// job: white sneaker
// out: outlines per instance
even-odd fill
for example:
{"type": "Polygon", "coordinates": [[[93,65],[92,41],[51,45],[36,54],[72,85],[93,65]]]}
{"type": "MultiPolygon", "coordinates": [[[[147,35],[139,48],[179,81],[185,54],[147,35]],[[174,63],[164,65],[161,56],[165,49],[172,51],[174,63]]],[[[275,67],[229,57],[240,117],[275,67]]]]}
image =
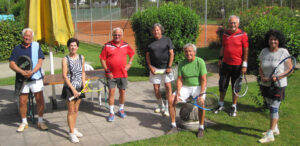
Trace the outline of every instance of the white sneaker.
{"type": "Polygon", "coordinates": [[[21,133],[19,132],[23,132],[27,127],[28,129],[28,123],[21,123],[18,128],[17,131],[17,132],[21,133]]]}
{"type": "Polygon", "coordinates": [[[167,109],[166,108],[163,114],[164,116],[169,117],[169,110],[167,109]]]}
{"type": "Polygon", "coordinates": [[[79,132],[77,128],[74,128],[74,133],[78,138],[83,137],[83,134],[80,132],[79,132]]]}
{"type": "Polygon", "coordinates": [[[161,107],[161,112],[165,112],[166,111],[166,107],[163,103],[161,107]]]}
{"type": "Polygon", "coordinates": [[[264,137],[259,140],[260,143],[266,143],[274,141],[275,139],[272,131],[269,130],[264,137]]]}
{"type": "MultiPolygon", "coordinates": [[[[275,129],[274,131],[273,129],[273,134],[276,135],[280,135],[280,133],[279,129],[275,129]]],[[[266,135],[267,133],[268,132],[263,132],[262,135],[266,135]]]]}
{"type": "Polygon", "coordinates": [[[73,133],[69,133],[69,137],[71,142],[74,143],[78,143],[79,141],[79,140],[75,134],[73,133]]]}
{"type": "Polygon", "coordinates": [[[237,111],[235,107],[231,107],[231,109],[230,116],[235,117],[237,113],[237,111]]]}
{"type": "Polygon", "coordinates": [[[161,106],[163,105],[157,105],[157,106],[154,111],[155,113],[159,113],[162,112],[163,107],[161,106]]]}
{"type": "Polygon", "coordinates": [[[220,105],[215,109],[214,113],[217,114],[221,111],[225,109],[225,107],[224,106],[220,106],[220,105]]]}

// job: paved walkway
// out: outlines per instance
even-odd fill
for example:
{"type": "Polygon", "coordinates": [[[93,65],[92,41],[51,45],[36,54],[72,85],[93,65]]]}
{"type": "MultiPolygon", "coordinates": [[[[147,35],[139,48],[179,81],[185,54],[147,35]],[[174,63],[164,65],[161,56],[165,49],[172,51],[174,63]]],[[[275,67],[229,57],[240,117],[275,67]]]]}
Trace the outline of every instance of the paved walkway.
{"type": "MultiPolygon", "coordinates": [[[[96,101],[92,102],[90,97],[97,97],[97,94],[86,93],[87,97],[81,104],[76,126],[85,135],[80,139],[80,143],[76,144],[89,146],[96,145],[104,145],[117,144],[160,136],[164,134],[170,127],[170,122],[169,118],[153,112],[155,104],[153,89],[152,85],[148,82],[129,82],[129,87],[126,92],[126,100],[125,109],[128,116],[124,120],[116,116],[115,121],[108,123],[105,118],[108,114],[108,110],[102,105],[101,107],[96,101]]],[[[1,146],[28,145],[28,146],[41,145],[46,146],[59,145],[74,145],[68,141],[68,128],[66,116],[67,114],[66,106],[64,101],[58,98],[58,110],[51,110],[49,98],[52,94],[51,90],[51,86],[46,86],[45,89],[44,94],[46,102],[46,109],[44,117],[49,127],[49,131],[39,131],[36,125],[32,125],[29,121],[29,128],[22,133],[16,133],[16,129],[20,121],[20,120],[17,110],[16,97],[13,96],[14,86],[0,86],[0,136],[1,146]]],[[[218,82],[218,74],[212,74],[214,75],[208,78],[208,86],[215,86],[218,82]]],[[[59,97],[61,93],[62,85],[55,85],[57,97],[59,97]]],[[[60,59],[56,58],[55,67],[60,66],[60,59]]],[[[8,66],[8,64],[1,63],[0,66],[8,66]]],[[[0,78],[5,77],[1,71],[0,78]]],[[[249,77],[248,80],[256,80],[252,77],[249,77]]],[[[115,104],[118,105],[118,100],[117,98],[115,104]]],[[[117,111],[118,107],[117,105],[114,110],[117,111]]]]}

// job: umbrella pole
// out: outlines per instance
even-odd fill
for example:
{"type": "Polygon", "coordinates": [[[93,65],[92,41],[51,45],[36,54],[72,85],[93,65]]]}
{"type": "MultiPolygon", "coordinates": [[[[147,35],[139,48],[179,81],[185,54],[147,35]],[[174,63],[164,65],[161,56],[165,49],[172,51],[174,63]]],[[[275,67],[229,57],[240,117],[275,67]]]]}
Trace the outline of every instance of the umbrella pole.
{"type": "MultiPolygon", "coordinates": [[[[51,96],[52,109],[57,109],[56,93],[55,89],[55,85],[52,85],[52,98],[51,96]]],[[[52,46],[50,46],[50,50],[49,54],[50,58],[50,74],[53,75],[54,75],[54,68],[53,57],[52,46]]]]}

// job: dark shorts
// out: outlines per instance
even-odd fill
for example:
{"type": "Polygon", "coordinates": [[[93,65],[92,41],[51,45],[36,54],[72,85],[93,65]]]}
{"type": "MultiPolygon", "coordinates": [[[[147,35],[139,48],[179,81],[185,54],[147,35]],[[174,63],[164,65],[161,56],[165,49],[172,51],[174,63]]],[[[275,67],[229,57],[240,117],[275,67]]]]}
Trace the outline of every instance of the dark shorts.
{"type": "Polygon", "coordinates": [[[127,84],[128,84],[127,78],[115,78],[111,79],[108,79],[108,87],[109,89],[117,87],[116,86],[116,84],[118,88],[121,89],[125,90],[127,88],[127,84]]]}
{"type": "Polygon", "coordinates": [[[226,92],[229,85],[229,81],[231,78],[231,85],[234,85],[234,81],[235,82],[238,77],[239,79],[239,77],[241,73],[241,66],[239,65],[229,65],[223,62],[219,72],[220,79],[219,80],[219,91],[222,92],[226,92]]]}
{"type": "Polygon", "coordinates": [[[285,96],[285,87],[275,87],[273,88],[264,86],[260,86],[262,92],[262,96],[266,98],[269,98],[273,100],[280,100],[278,101],[284,100],[285,96]]]}
{"type": "MultiPolygon", "coordinates": [[[[61,96],[61,98],[66,100],[75,95],[73,93],[71,90],[68,86],[64,85],[63,88],[61,96]]],[[[77,98],[75,98],[75,100],[83,98],[85,98],[85,94],[83,93],[77,98]]],[[[79,93],[82,89],[81,87],[80,89],[76,89],[79,93]]]]}

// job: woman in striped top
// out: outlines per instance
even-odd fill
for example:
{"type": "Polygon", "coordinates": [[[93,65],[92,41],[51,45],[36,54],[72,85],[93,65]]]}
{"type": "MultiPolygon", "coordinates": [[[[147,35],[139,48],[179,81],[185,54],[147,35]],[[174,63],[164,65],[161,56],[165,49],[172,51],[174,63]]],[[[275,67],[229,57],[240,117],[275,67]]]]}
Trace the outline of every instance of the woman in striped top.
{"type": "Polygon", "coordinates": [[[64,82],[64,86],[62,94],[62,98],[66,99],[68,110],[67,118],[68,122],[69,130],[70,131],[69,136],[71,142],[75,143],[79,142],[79,141],[78,137],[82,137],[83,135],[75,127],[77,117],[80,103],[82,98],[86,97],[85,96],[85,95],[80,93],[80,92],[84,86],[85,82],[85,72],[84,67],[85,61],[83,56],[79,54],[77,54],[77,52],[79,45],[79,41],[75,38],[70,38],[67,43],[67,44],[69,51],[69,55],[68,55],[62,59],[62,69],[64,82]],[[74,95],[75,99],[70,101],[68,99],[74,95]]]}

